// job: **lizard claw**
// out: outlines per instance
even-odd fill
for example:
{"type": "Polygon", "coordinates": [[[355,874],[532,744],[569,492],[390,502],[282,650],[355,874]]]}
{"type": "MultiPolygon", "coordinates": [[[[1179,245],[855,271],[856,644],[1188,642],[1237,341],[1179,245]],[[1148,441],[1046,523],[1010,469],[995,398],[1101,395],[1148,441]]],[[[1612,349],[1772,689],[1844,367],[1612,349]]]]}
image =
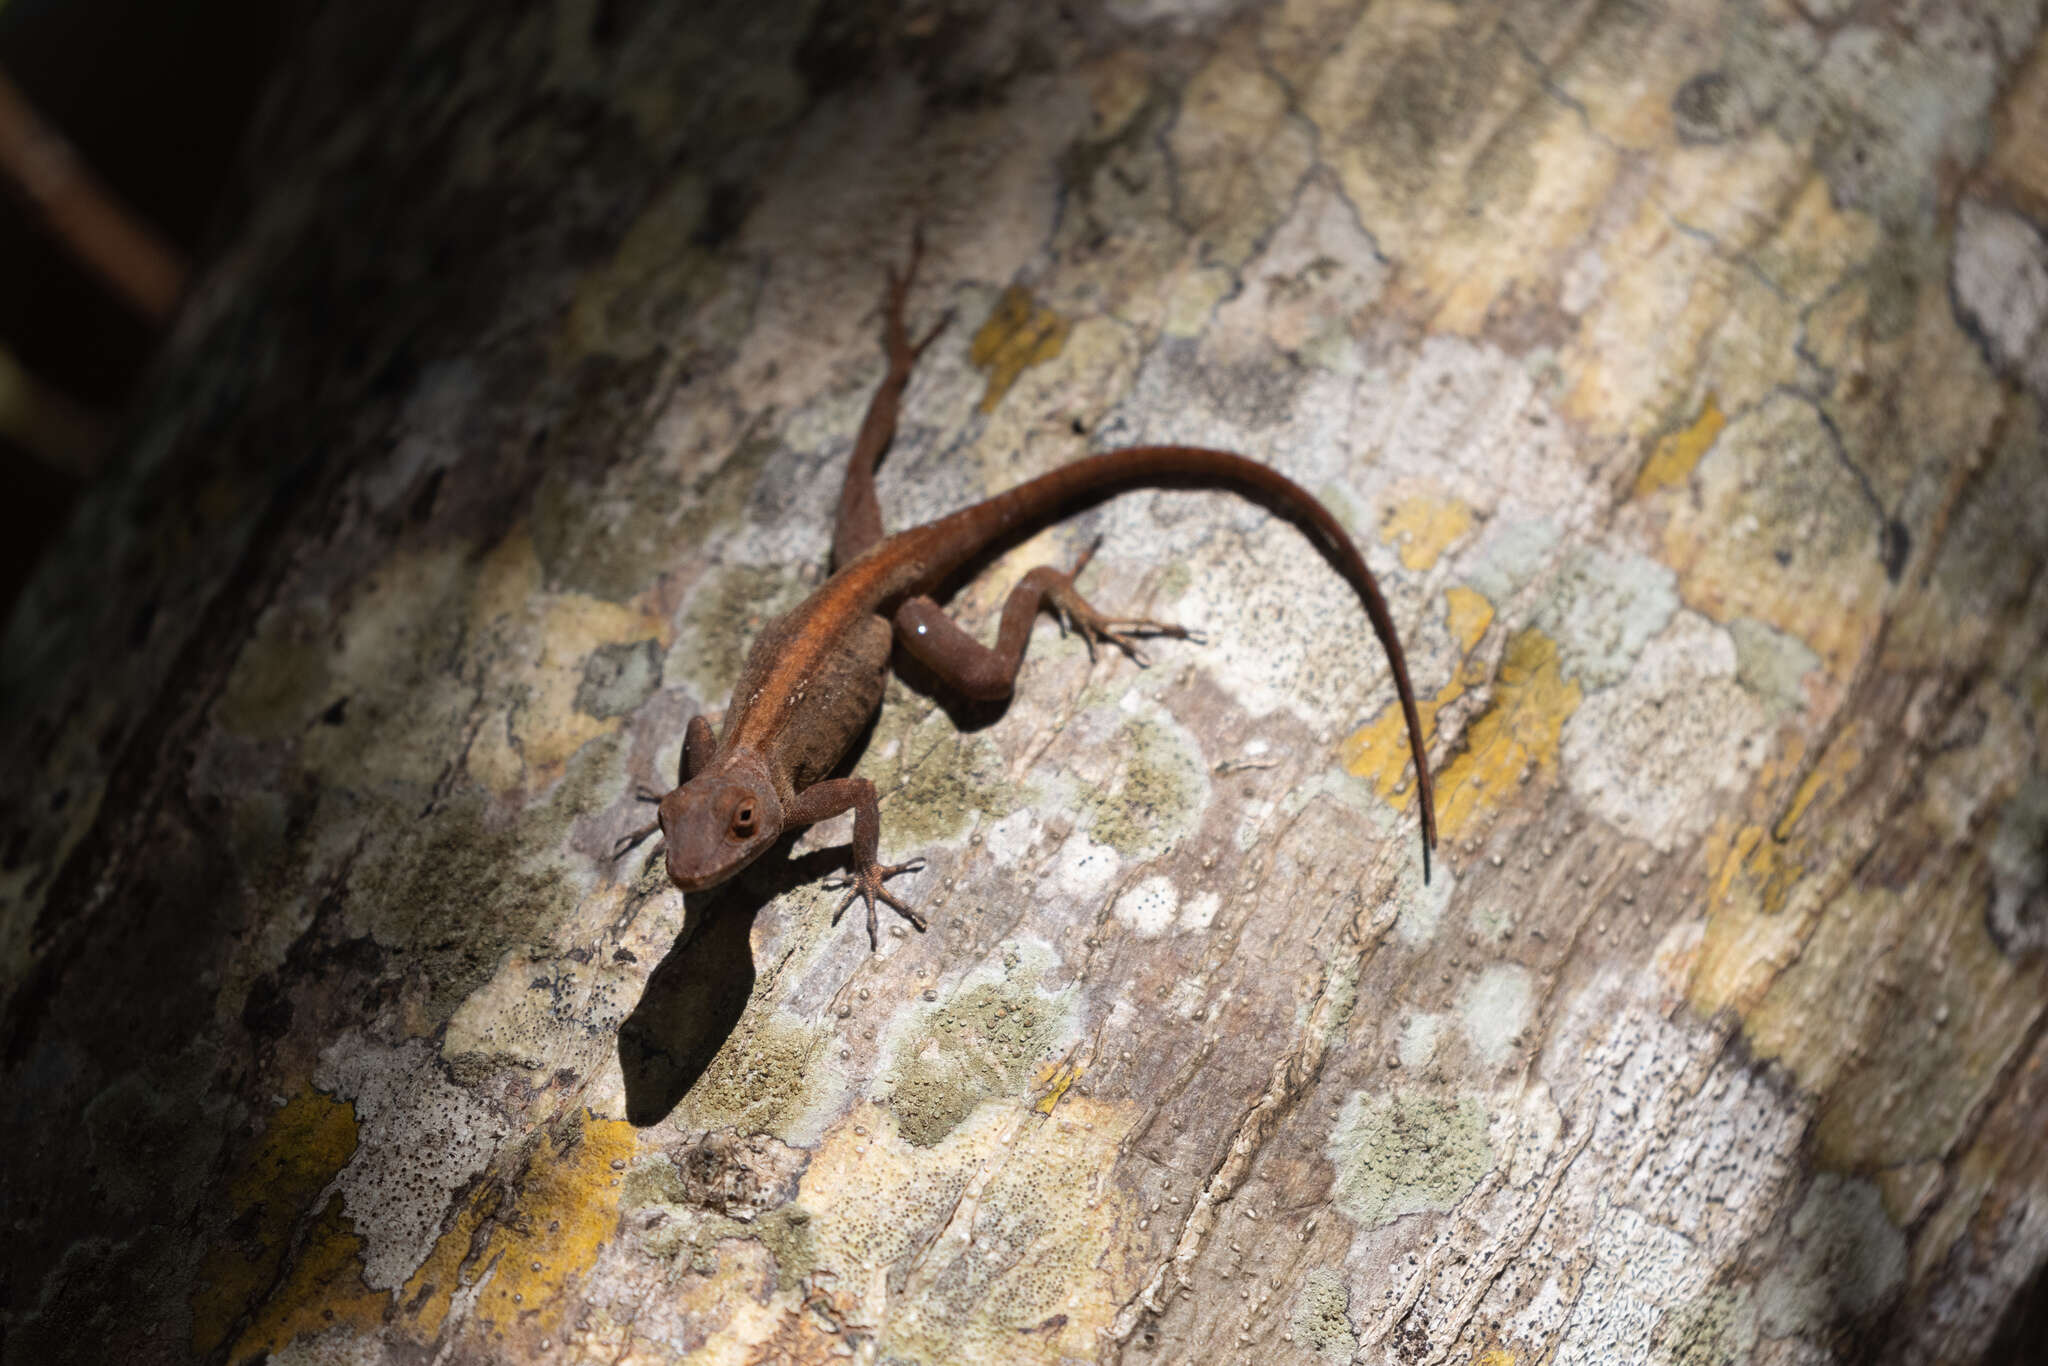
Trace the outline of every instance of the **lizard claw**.
{"type": "Polygon", "coordinates": [[[928,929],[926,920],[913,908],[889,893],[884,886],[885,879],[899,874],[920,871],[926,866],[924,858],[916,858],[896,865],[870,864],[834,881],[831,885],[851,888],[834,912],[832,922],[835,926],[856,897],[865,901],[867,926],[873,952],[879,952],[876,900],[883,901],[922,933],[928,929]]]}
{"type": "Polygon", "coordinates": [[[632,831],[615,841],[611,857],[615,860],[622,857],[645,838],[659,830],[659,822],[657,821],[632,831]]]}
{"type": "Polygon", "coordinates": [[[639,801],[657,804],[663,799],[664,794],[655,790],[648,785],[642,784],[636,788],[635,797],[639,801]]]}
{"type": "Polygon", "coordinates": [[[1077,626],[1087,642],[1092,663],[1097,640],[1115,646],[1141,668],[1149,668],[1151,662],[1135,637],[1158,637],[1194,640],[1199,643],[1205,643],[1200,634],[1175,624],[1145,619],[1106,619],[1092,614],[1076,617],[1077,626]]]}

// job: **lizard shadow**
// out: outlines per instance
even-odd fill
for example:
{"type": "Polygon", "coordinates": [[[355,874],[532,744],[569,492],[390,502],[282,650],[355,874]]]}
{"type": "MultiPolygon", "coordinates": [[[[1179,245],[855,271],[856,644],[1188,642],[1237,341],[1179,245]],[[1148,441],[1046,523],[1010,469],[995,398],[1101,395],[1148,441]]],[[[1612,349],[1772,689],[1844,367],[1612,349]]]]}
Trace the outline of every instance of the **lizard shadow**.
{"type": "Polygon", "coordinates": [[[640,1000],[618,1028],[616,1045],[624,1082],[627,1120],[639,1128],[655,1124],[672,1112],[698,1082],[737,1027],[753,994],[756,978],[750,934],[758,912],[778,896],[844,868],[844,849],[835,847],[789,857],[797,832],[792,832],[766,856],[725,886],[686,896],[685,927],[647,979],[640,1000]]]}

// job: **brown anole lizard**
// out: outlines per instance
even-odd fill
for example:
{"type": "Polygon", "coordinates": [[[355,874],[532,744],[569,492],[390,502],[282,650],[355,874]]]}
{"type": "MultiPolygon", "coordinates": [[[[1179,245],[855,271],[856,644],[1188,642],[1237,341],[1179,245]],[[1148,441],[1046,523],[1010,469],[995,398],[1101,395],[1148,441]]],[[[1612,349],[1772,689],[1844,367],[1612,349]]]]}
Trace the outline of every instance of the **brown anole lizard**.
{"type": "Polygon", "coordinates": [[[916,243],[904,276],[889,270],[885,338],[889,366],[862,423],[842,488],[833,548],[834,573],[803,604],[767,625],[751,647],[719,735],[701,714],[687,725],[676,787],[658,798],[658,819],[618,841],[616,857],[658,829],[664,834],[667,875],[686,894],[722,884],[758,858],[787,830],[854,811],[851,889],[833,916],[836,922],[857,896],[865,901],[871,945],[877,944],[876,901],[881,899],[923,932],[925,919],[885,889],[885,880],[923,863],[880,864],[877,789],[864,777],[827,778],[879,708],[895,644],[969,699],[1000,700],[1011,693],[1037,612],[1048,603],[1094,647],[1107,641],[1144,665],[1132,634],[1187,637],[1185,629],[1157,621],[1107,619],[1078,594],[1073,583],[1093,549],[1069,572],[1044,565],[1027,573],[1005,602],[994,648],[982,645],[945,614],[930,595],[989,549],[1130,488],[1170,486],[1220,486],[1270,507],[1297,524],[1358,593],[1391,666],[1417,769],[1425,882],[1436,835],[1432,790],[1421,727],[1399,640],[1374,576],[1341,525],[1310,493],[1263,465],[1229,452],[1182,446],[1135,446],[1080,459],[978,504],[914,529],[884,535],[873,470],[893,438],[901,399],[916,361],[947,323],[944,319],[914,345],[905,329],[904,304],[920,255],[916,243]]]}

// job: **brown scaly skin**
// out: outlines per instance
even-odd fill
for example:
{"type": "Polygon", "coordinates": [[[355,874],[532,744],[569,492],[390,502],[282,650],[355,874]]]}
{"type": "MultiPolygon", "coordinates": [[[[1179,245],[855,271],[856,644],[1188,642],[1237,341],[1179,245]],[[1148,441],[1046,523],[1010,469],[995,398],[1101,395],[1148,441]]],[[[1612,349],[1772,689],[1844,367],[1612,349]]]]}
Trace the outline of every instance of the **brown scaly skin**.
{"type": "Polygon", "coordinates": [[[855,811],[850,889],[834,920],[858,897],[865,901],[871,945],[877,944],[876,901],[885,902],[923,932],[925,920],[884,888],[887,878],[922,867],[921,860],[890,866],[878,862],[879,818],[876,790],[866,777],[826,778],[880,706],[894,642],[971,699],[1002,699],[1011,693],[1038,609],[1048,603],[1093,646],[1107,641],[1144,665],[1133,635],[1189,636],[1179,627],[1157,621],[1105,619],[1072,585],[1088,556],[1067,573],[1046,565],[1029,572],[1005,602],[994,648],[984,647],[944,614],[929,595],[988,547],[1132,488],[1165,486],[1222,486],[1272,508],[1300,526],[1358,593],[1391,665],[1418,773],[1425,881],[1436,836],[1433,796],[1420,723],[1398,637],[1375,579],[1341,525],[1311,494],[1263,465],[1227,452],[1180,446],[1135,447],[1086,457],[948,517],[885,537],[872,472],[893,436],[900,400],[916,360],[946,322],[912,345],[904,326],[903,305],[920,254],[914,243],[910,268],[901,278],[890,270],[886,341],[890,365],[864,419],[843,487],[834,545],[835,573],[806,602],[766,627],[751,648],[719,736],[701,715],[689,722],[676,787],[658,798],[658,819],[619,841],[619,854],[659,828],[669,877],[685,893],[717,886],[753,862],[788,829],[855,811]]]}

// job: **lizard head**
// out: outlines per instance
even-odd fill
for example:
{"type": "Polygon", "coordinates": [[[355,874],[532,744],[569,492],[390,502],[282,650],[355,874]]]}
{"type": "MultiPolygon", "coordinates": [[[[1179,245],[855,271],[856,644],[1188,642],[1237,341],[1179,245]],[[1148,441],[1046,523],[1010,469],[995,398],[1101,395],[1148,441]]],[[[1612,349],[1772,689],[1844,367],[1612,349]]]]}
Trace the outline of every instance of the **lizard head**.
{"type": "Polygon", "coordinates": [[[783,832],[783,815],[778,797],[764,765],[736,756],[734,761],[708,769],[662,797],[657,816],[665,838],[665,864],[672,882],[685,893],[704,890],[727,881],[766,851],[783,832]]]}

